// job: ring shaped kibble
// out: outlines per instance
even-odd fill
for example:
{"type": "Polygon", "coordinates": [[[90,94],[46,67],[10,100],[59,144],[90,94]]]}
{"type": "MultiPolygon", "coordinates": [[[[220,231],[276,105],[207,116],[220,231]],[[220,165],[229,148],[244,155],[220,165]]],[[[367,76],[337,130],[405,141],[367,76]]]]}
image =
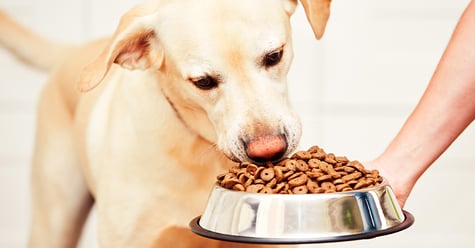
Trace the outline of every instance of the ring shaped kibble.
{"type": "Polygon", "coordinates": [[[377,170],[368,170],[358,161],[351,161],[343,156],[336,156],[332,153],[327,153],[321,148],[317,146],[313,146],[305,151],[298,151],[291,156],[275,164],[268,162],[262,165],[258,165],[247,162],[241,163],[229,169],[228,173],[224,173],[217,176],[218,185],[232,190],[271,194],[306,194],[343,192],[362,189],[372,187],[381,183],[383,179],[377,170]]]}

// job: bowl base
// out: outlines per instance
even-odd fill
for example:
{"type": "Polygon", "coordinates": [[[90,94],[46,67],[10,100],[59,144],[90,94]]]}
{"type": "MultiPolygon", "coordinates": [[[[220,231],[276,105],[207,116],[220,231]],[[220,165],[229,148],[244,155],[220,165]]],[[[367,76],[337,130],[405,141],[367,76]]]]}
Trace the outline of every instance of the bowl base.
{"type": "Polygon", "coordinates": [[[376,230],[371,232],[354,234],[336,236],[312,238],[270,238],[243,236],[231,235],[214,232],[203,228],[199,223],[201,216],[194,218],[189,225],[192,231],[197,234],[204,237],[219,240],[226,241],[243,243],[266,244],[299,244],[322,243],[339,242],[374,238],[380,236],[386,235],[401,231],[411,226],[414,222],[414,216],[410,213],[403,210],[405,218],[404,221],[397,225],[381,230],[376,230]]]}

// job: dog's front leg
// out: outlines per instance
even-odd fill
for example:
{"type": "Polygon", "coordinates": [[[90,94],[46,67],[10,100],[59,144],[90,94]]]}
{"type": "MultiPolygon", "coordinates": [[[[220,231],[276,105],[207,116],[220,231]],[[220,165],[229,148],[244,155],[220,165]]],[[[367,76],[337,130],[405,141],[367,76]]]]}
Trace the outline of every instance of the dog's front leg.
{"type": "MultiPolygon", "coordinates": [[[[178,177],[167,174],[163,175],[159,169],[153,170],[146,169],[156,165],[147,166],[145,163],[133,162],[122,164],[117,161],[104,171],[106,176],[97,181],[97,199],[96,204],[100,247],[128,248],[133,247],[147,248],[160,247],[181,247],[179,243],[186,242],[185,235],[177,237],[173,246],[163,246],[162,234],[169,228],[175,226],[185,226],[191,218],[199,214],[206,199],[208,189],[195,191],[180,180],[187,176],[178,177]],[[118,169],[126,166],[135,167],[135,170],[118,169]],[[198,203],[194,197],[204,200],[198,203]],[[174,185],[170,181],[179,182],[174,185]],[[182,188],[177,185],[184,185],[182,188]]],[[[119,159],[125,161],[127,159],[119,159]]]]}

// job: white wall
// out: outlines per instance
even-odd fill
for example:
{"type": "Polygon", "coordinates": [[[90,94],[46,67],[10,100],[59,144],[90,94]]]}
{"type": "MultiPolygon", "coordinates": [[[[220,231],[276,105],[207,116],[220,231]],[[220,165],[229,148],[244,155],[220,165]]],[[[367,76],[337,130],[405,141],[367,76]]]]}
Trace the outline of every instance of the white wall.
{"type": "MultiPolygon", "coordinates": [[[[294,16],[295,59],[289,78],[290,92],[293,104],[302,117],[304,129],[303,133],[302,148],[317,144],[334,153],[363,161],[370,159],[380,153],[395,134],[417,102],[431,76],[455,25],[468,0],[401,0],[397,1],[381,0],[338,0],[332,2],[332,12],[325,36],[321,41],[315,41],[301,9],[294,16]]],[[[400,247],[405,245],[412,247],[475,247],[475,242],[473,238],[475,217],[471,208],[475,203],[471,190],[471,176],[474,172],[475,154],[475,128],[473,123],[453,145],[420,180],[405,208],[416,216],[416,225],[400,233],[370,240],[323,245],[317,247],[400,247]]],[[[31,159],[35,118],[35,106],[39,91],[47,75],[24,66],[15,60],[4,50],[0,49],[0,200],[0,247],[16,248],[25,246],[25,239],[28,227],[29,196],[28,183],[29,164],[31,159]]],[[[18,0],[12,1],[2,0],[0,7],[22,23],[52,39],[71,42],[80,42],[110,34],[114,29],[120,14],[139,0],[18,0]]],[[[94,247],[94,229],[91,221],[87,236],[81,247],[94,247]]]]}

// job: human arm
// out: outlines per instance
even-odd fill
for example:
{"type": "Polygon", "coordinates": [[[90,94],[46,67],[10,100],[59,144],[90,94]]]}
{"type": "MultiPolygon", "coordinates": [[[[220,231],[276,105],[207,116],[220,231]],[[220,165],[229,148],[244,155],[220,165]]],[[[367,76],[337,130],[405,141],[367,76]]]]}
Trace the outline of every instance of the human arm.
{"type": "Polygon", "coordinates": [[[465,10],[459,21],[432,77],[425,91],[418,104],[394,139],[382,154],[374,160],[365,164],[366,167],[378,169],[391,185],[401,206],[404,205],[412,189],[419,178],[430,166],[451,144],[475,118],[475,4],[472,0],[465,10]]]}

